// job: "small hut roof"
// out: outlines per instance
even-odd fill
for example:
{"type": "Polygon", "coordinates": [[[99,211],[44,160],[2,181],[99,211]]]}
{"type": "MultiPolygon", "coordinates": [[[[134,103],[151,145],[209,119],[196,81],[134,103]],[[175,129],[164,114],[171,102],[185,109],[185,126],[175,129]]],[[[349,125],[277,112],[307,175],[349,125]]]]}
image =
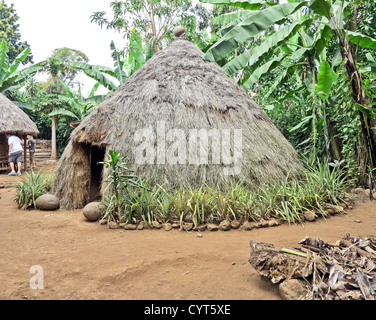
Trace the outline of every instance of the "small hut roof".
{"type": "Polygon", "coordinates": [[[7,133],[14,134],[22,136],[27,135],[37,135],[39,132],[37,127],[33,121],[29,117],[29,116],[16,105],[2,94],[0,92],[0,133],[7,133]]]}

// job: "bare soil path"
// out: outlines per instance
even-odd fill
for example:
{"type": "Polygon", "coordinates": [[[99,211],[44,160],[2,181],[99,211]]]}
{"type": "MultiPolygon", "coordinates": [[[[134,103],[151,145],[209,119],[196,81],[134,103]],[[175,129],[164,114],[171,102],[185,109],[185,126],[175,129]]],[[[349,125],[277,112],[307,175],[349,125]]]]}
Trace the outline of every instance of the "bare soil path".
{"type": "Polygon", "coordinates": [[[290,225],[286,224],[276,227],[246,231],[238,230],[210,232],[202,232],[203,237],[198,237],[196,232],[154,230],[130,231],[109,229],[96,223],[86,222],[81,210],[71,211],[62,210],[51,212],[34,210],[21,212],[13,200],[15,192],[14,185],[20,178],[0,175],[0,221],[0,299],[6,300],[30,299],[45,300],[60,299],[77,300],[81,299],[172,300],[280,300],[278,288],[261,280],[258,274],[248,263],[250,252],[249,240],[272,242],[278,247],[298,247],[298,241],[307,236],[314,238],[318,237],[326,242],[334,243],[347,233],[364,237],[376,235],[376,201],[363,200],[351,210],[347,210],[347,215],[335,216],[302,225],[290,225]],[[37,265],[43,267],[44,277],[44,289],[34,290],[30,288],[30,268],[37,265]]]}

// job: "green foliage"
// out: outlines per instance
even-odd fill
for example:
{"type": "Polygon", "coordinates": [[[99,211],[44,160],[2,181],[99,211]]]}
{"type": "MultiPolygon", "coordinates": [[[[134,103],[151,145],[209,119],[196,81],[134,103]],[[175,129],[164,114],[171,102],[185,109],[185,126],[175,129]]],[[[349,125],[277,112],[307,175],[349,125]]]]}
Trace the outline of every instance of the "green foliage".
{"type": "Polygon", "coordinates": [[[134,172],[127,168],[126,160],[126,156],[121,157],[118,152],[112,151],[114,150],[109,150],[107,154],[109,159],[101,163],[110,170],[106,181],[108,184],[106,189],[111,189],[110,198],[106,198],[107,208],[105,217],[111,220],[118,221],[122,220],[121,210],[122,202],[120,194],[124,188],[130,185],[140,186],[138,182],[134,180],[136,177],[130,173],[134,172]]]}
{"type": "Polygon", "coordinates": [[[208,24],[208,14],[206,9],[199,4],[193,5],[191,0],[132,0],[128,1],[115,1],[111,3],[111,9],[114,15],[110,19],[105,11],[99,11],[92,14],[91,21],[102,27],[104,26],[109,29],[113,29],[122,33],[130,40],[133,31],[139,34],[146,48],[151,49],[157,52],[165,47],[172,40],[174,28],[180,25],[184,26],[189,39],[197,41],[200,37],[199,31],[205,29],[208,24]]]}
{"type": "Polygon", "coordinates": [[[304,211],[311,210],[325,216],[325,208],[329,205],[338,205],[344,203],[347,197],[346,190],[353,185],[353,179],[347,175],[339,162],[332,163],[316,161],[307,161],[306,168],[299,179],[287,179],[280,184],[269,183],[257,188],[250,188],[241,183],[224,185],[213,188],[203,185],[199,188],[192,188],[188,186],[182,186],[176,189],[166,189],[159,185],[151,186],[148,182],[137,180],[130,173],[119,154],[111,151],[109,155],[110,160],[105,163],[110,170],[109,180],[111,187],[111,192],[104,197],[103,203],[107,209],[103,217],[111,221],[134,223],[141,221],[150,222],[156,220],[162,222],[191,222],[196,226],[207,223],[218,223],[223,220],[256,221],[273,217],[282,219],[291,223],[302,222],[304,211]]]}
{"type": "MultiPolygon", "coordinates": [[[[110,46],[112,52],[112,56],[114,63],[114,69],[105,66],[93,65],[84,62],[74,61],[69,63],[69,66],[74,69],[83,71],[87,76],[97,81],[96,87],[94,91],[101,85],[111,92],[117,89],[121,85],[149,59],[153,54],[148,50],[144,50],[140,36],[140,35],[133,31],[130,37],[130,43],[127,57],[124,52],[117,49],[114,42],[112,40],[110,46]]],[[[103,101],[106,95],[96,97],[95,101],[99,102],[103,101]]]]}
{"type": "Polygon", "coordinates": [[[71,120],[81,121],[88,115],[89,115],[96,105],[92,100],[93,94],[92,92],[87,99],[83,97],[81,91],[81,86],[78,82],[78,93],[76,93],[70,88],[62,81],[60,81],[60,85],[64,88],[66,94],[58,94],[57,99],[62,102],[63,108],[55,108],[48,116],[58,115],[59,116],[67,116],[71,120]]]}
{"type": "Polygon", "coordinates": [[[73,61],[80,62],[88,62],[89,58],[82,52],[78,50],[65,47],[63,48],[58,48],[53,51],[50,58],[55,59],[61,63],[60,72],[60,79],[65,82],[68,86],[72,87],[74,83],[74,79],[79,72],[79,70],[75,69],[69,67],[69,63],[73,61]]]}
{"type": "Polygon", "coordinates": [[[15,200],[17,203],[19,208],[23,210],[29,209],[30,207],[36,208],[36,199],[40,196],[48,192],[51,188],[53,177],[46,174],[41,170],[36,173],[35,174],[32,168],[30,172],[25,172],[26,176],[22,178],[22,181],[15,186],[16,190],[15,200]]]}
{"type": "Polygon", "coordinates": [[[205,55],[205,59],[209,61],[216,61],[222,59],[235,50],[248,39],[256,36],[261,32],[271,27],[287,17],[284,16],[292,14],[303,5],[299,3],[285,3],[276,6],[272,6],[263,10],[252,12],[248,15],[241,17],[240,21],[233,26],[205,55]]]}
{"type": "Polygon", "coordinates": [[[28,79],[36,74],[41,68],[41,64],[32,65],[21,70],[18,70],[20,63],[26,60],[30,51],[30,48],[26,48],[17,56],[12,60],[10,58],[10,52],[7,43],[3,38],[0,44],[0,92],[7,95],[10,95],[12,91],[17,91],[28,79]]]}
{"type": "Polygon", "coordinates": [[[304,154],[314,154],[315,158],[343,160],[345,168],[363,184],[366,165],[372,158],[372,152],[366,151],[374,145],[371,138],[375,136],[374,118],[376,114],[371,107],[375,96],[374,83],[374,57],[369,51],[375,49],[374,31],[370,28],[376,19],[375,7],[367,1],[318,0],[306,1],[290,1],[278,4],[265,1],[238,0],[201,0],[204,2],[239,7],[244,9],[223,14],[213,19],[216,24],[225,24],[217,33],[220,39],[206,51],[205,59],[215,61],[249,93],[259,102],[265,111],[298,151],[304,154]],[[363,68],[361,73],[356,73],[357,68],[363,68]]]}
{"type": "Polygon", "coordinates": [[[24,65],[28,63],[33,63],[33,57],[30,51],[30,47],[28,43],[21,41],[21,35],[19,32],[19,24],[17,23],[19,18],[17,14],[13,4],[9,6],[3,1],[0,2],[0,39],[5,41],[9,49],[8,56],[11,64],[22,52],[27,52],[26,57],[21,61],[24,65]]]}
{"type": "Polygon", "coordinates": [[[334,72],[327,61],[323,61],[320,66],[320,69],[318,75],[318,81],[316,91],[322,98],[322,99],[326,100],[329,96],[332,88],[333,83],[336,81],[337,77],[336,73],[334,72]]]}

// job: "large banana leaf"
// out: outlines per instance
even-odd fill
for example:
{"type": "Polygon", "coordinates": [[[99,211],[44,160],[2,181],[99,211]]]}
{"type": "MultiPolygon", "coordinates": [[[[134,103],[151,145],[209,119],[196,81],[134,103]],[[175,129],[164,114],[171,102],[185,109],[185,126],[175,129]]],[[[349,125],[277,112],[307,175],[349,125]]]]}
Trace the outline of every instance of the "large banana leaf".
{"type": "Polygon", "coordinates": [[[328,1],[324,0],[315,0],[311,3],[310,7],[314,12],[322,16],[324,16],[329,20],[331,19],[332,7],[330,3],[328,1]]]}
{"type": "Polygon", "coordinates": [[[221,60],[236,49],[249,38],[254,36],[283,20],[307,3],[303,2],[301,3],[285,3],[277,5],[258,11],[250,17],[242,21],[225,34],[216,44],[209,49],[205,56],[205,60],[214,61],[221,60]]]}
{"type": "Polygon", "coordinates": [[[72,112],[68,110],[61,108],[56,108],[58,109],[54,109],[50,114],[49,112],[48,116],[54,116],[59,115],[68,116],[74,119],[78,119],[78,117],[72,112]]]}
{"type": "Polygon", "coordinates": [[[330,65],[327,61],[323,61],[320,66],[320,68],[318,76],[318,81],[316,91],[324,100],[328,98],[333,84],[337,79],[338,78],[335,72],[331,69],[330,65]]]}
{"type": "Polygon", "coordinates": [[[128,64],[132,65],[132,69],[131,74],[132,74],[136,71],[145,63],[145,59],[143,51],[142,40],[141,36],[136,33],[137,32],[132,32],[130,39],[129,50],[128,64]]]}
{"type": "Polygon", "coordinates": [[[367,53],[366,56],[370,66],[371,71],[374,77],[376,77],[376,62],[372,55],[369,53],[367,53]]]}
{"type": "Polygon", "coordinates": [[[209,3],[219,5],[225,5],[242,8],[248,10],[258,10],[268,1],[262,0],[200,0],[200,2],[209,3]]]}
{"type": "Polygon", "coordinates": [[[250,76],[247,81],[243,84],[243,86],[246,90],[250,90],[255,83],[258,82],[262,75],[263,75],[269,72],[278,66],[283,60],[286,56],[287,55],[282,55],[284,56],[277,57],[269,61],[255,70],[250,76]]]}
{"type": "Polygon", "coordinates": [[[250,12],[246,10],[239,10],[237,11],[226,13],[214,18],[212,22],[213,25],[217,25],[228,24],[234,21],[235,20],[248,15],[250,14],[250,12]]]}
{"type": "Polygon", "coordinates": [[[15,73],[18,68],[20,63],[26,59],[30,52],[30,49],[31,48],[27,47],[17,56],[13,62],[9,67],[9,74],[15,73]]]}
{"type": "Polygon", "coordinates": [[[259,46],[250,50],[246,51],[226,64],[223,68],[227,73],[231,75],[247,66],[251,69],[257,68],[257,67],[264,56],[269,52],[274,49],[282,43],[286,41],[290,38],[303,26],[307,26],[311,24],[313,20],[307,20],[294,23],[286,26],[278,30],[270,36],[263,41],[259,46]]]}
{"type": "Polygon", "coordinates": [[[8,75],[5,79],[0,79],[0,92],[3,92],[13,87],[18,88],[24,83],[24,81],[30,77],[34,76],[38,71],[42,70],[42,63],[38,63],[27,67],[21,70],[8,75]]]}
{"type": "Polygon", "coordinates": [[[348,31],[347,31],[349,39],[352,43],[359,45],[362,47],[369,48],[376,50],[376,39],[374,39],[365,35],[356,32],[348,31]]]}
{"type": "Polygon", "coordinates": [[[7,54],[9,51],[8,47],[6,43],[5,39],[3,39],[0,44],[0,81],[4,76],[9,67],[9,59],[7,54]]]}
{"type": "Polygon", "coordinates": [[[112,56],[112,57],[114,61],[115,72],[115,76],[119,81],[121,86],[125,81],[126,81],[127,77],[124,71],[123,66],[124,68],[124,63],[121,58],[120,54],[118,52],[114,43],[114,41],[111,41],[110,46],[111,50],[113,51],[112,56]]]}
{"type": "Polygon", "coordinates": [[[227,24],[225,24],[225,21],[230,19],[228,18],[230,17],[223,17],[223,15],[219,16],[217,20],[217,23],[219,23],[223,21],[224,27],[223,27],[218,31],[218,35],[219,37],[223,37],[225,35],[230,31],[237,25],[243,21],[248,19],[250,18],[258,12],[256,11],[246,11],[247,13],[236,18],[232,21],[227,24]]]}
{"type": "Polygon", "coordinates": [[[99,82],[105,87],[111,91],[115,90],[119,87],[110,80],[103,74],[103,68],[105,68],[106,67],[93,66],[86,63],[80,62],[72,62],[68,64],[74,68],[81,70],[88,76],[93,79],[99,82]]]}

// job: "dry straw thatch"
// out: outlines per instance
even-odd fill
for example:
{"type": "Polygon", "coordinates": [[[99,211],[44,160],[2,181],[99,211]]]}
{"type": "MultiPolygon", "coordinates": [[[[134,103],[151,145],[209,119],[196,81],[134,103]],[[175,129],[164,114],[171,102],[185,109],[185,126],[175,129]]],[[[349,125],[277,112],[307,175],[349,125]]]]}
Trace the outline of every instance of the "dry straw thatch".
{"type": "MultiPolygon", "coordinates": [[[[186,185],[196,186],[204,184],[215,185],[224,181],[241,180],[252,185],[257,185],[267,181],[279,181],[289,175],[293,177],[302,169],[297,153],[262,110],[217,64],[205,62],[201,51],[190,42],[182,38],[177,38],[169,47],[155,55],[120,87],[114,92],[73,131],[70,141],[58,165],[54,182],[54,191],[67,208],[82,208],[88,201],[88,186],[90,182],[90,146],[97,146],[117,151],[129,158],[129,166],[139,176],[147,179],[152,182],[171,186],[186,185]],[[241,171],[236,176],[228,176],[223,169],[232,165],[216,164],[209,157],[209,163],[197,165],[190,162],[188,129],[220,129],[241,130],[242,138],[241,171]],[[156,135],[156,129],[160,122],[164,123],[166,132],[172,129],[180,129],[185,132],[187,139],[176,142],[176,148],[187,147],[186,164],[172,164],[167,159],[166,163],[141,164],[135,160],[141,143],[134,138],[141,128],[152,128],[151,134],[156,135]]],[[[221,139],[212,141],[212,151],[221,150],[221,139]]],[[[234,153],[234,130],[232,136],[231,152],[234,153]]],[[[156,138],[151,147],[158,151],[156,138]]],[[[212,154],[207,147],[208,154],[212,154]]]]}
{"type": "Polygon", "coordinates": [[[28,135],[37,135],[39,132],[37,127],[34,122],[30,119],[26,113],[2,94],[0,92],[0,133],[3,134],[9,133],[17,135],[21,137],[28,135]]]}

